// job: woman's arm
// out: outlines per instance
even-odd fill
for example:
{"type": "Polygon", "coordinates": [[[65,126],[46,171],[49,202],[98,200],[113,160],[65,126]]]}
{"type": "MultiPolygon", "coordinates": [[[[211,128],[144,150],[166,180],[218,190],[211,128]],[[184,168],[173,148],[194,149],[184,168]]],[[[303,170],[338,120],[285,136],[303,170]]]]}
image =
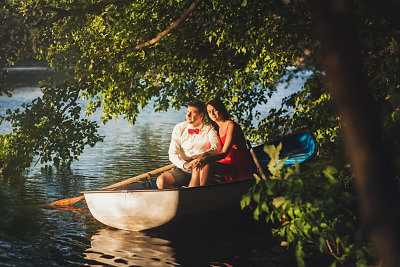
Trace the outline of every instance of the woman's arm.
{"type": "Polygon", "coordinates": [[[226,157],[229,153],[232,147],[232,142],[234,137],[235,131],[235,124],[233,121],[229,121],[228,124],[224,146],[220,152],[214,155],[210,155],[208,156],[202,157],[199,162],[200,165],[204,165],[211,162],[217,161],[226,157]]]}

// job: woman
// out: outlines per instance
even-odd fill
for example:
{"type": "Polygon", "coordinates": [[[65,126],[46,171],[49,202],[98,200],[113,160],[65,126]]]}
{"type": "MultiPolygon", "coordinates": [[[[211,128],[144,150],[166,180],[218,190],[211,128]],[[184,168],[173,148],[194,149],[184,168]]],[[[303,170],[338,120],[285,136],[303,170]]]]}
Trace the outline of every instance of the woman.
{"type": "Polygon", "coordinates": [[[219,136],[221,142],[222,150],[215,155],[203,157],[199,162],[199,168],[206,163],[215,162],[214,167],[214,172],[218,175],[222,175],[222,182],[230,182],[244,180],[252,178],[251,166],[249,153],[246,146],[246,141],[243,132],[238,124],[229,119],[229,115],[223,103],[217,99],[213,99],[207,103],[207,114],[209,119],[219,136]]]}

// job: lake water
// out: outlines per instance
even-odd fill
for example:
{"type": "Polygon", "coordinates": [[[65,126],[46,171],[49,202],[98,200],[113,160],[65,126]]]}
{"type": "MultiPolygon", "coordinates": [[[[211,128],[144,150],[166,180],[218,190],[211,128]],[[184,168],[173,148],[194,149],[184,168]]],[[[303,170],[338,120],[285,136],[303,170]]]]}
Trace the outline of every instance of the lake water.
{"type": "MultiPolygon", "coordinates": [[[[78,161],[73,163],[71,172],[63,173],[51,168],[34,167],[27,174],[10,177],[1,177],[0,190],[0,266],[293,266],[294,260],[286,250],[279,247],[279,241],[271,238],[268,225],[254,221],[247,215],[223,225],[213,225],[213,221],[207,222],[208,228],[189,226],[176,231],[159,231],[131,232],[113,229],[98,222],[91,216],[84,201],[79,202],[69,209],[57,209],[44,205],[60,199],[78,196],[80,191],[97,189],[154,169],[169,164],[167,153],[172,129],[175,124],[185,119],[185,110],[155,113],[151,107],[146,107],[140,114],[136,124],[132,126],[123,120],[111,121],[99,129],[105,140],[94,147],[86,149],[78,161]]],[[[7,108],[14,109],[40,95],[37,81],[51,74],[47,69],[30,67],[11,69],[10,87],[14,88],[13,98],[0,97],[0,113],[3,114],[7,108]]],[[[302,80],[300,79],[288,89],[281,89],[263,110],[278,105],[282,97],[301,87],[302,80]]],[[[0,133],[6,133],[10,128],[4,123],[0,128],[0,133]]]]}

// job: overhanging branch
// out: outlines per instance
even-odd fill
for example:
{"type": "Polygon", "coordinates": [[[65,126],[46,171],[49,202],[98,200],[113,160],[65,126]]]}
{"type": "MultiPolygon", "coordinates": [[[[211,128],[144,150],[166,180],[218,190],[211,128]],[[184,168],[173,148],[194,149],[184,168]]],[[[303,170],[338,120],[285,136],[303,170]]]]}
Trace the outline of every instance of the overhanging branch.
{"type": "Polygon", "coordinates": [[[148,41],[142,43],[130,48],[126,49],[126,54],[130,54],[134,51],[139,50],[145,47],[154,45],[154,44],[160,40],[181,24],[197,7],[201,2],[203,0],[195,0],[190,6],[183,14],[183,15],[166,29],[158,34],[156,37],[148,41]]]}

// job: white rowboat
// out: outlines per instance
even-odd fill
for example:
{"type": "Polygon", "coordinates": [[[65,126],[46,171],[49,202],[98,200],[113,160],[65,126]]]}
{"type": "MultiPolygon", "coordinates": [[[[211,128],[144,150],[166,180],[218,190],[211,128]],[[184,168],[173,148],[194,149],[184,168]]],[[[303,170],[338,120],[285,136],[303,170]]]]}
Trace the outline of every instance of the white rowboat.
{"type": "MultiPolygon", "coordinates": [[[[240,208],[240,201],[243,196],[255,182],[252,176],[248,180],[237,182],[198,187],[169,189],[146,189],[143,183],[136,183],[122,188],[117,188],[113,190],[105,190],[87,191],[83,192],[90,211],[96,219],[106,225],[120,229],[136,231],[144,230],[154,228],[168,223],[176,219],[182,218],[194,215],[230,210],[240,208]]],[[[270,144],[277,144],[282,143],[281,158],[288,156],[287,164],[292,165],[296,160],[300,163],[313,156],[316,151],[316,146],[313,137],[309,134],[297,134],[276,141],[270,144]]],[[[269,159],[268,155],[263,151],[263,145],[254,148],[254,151],[263,167],[267,166],[269,159]]]]}

